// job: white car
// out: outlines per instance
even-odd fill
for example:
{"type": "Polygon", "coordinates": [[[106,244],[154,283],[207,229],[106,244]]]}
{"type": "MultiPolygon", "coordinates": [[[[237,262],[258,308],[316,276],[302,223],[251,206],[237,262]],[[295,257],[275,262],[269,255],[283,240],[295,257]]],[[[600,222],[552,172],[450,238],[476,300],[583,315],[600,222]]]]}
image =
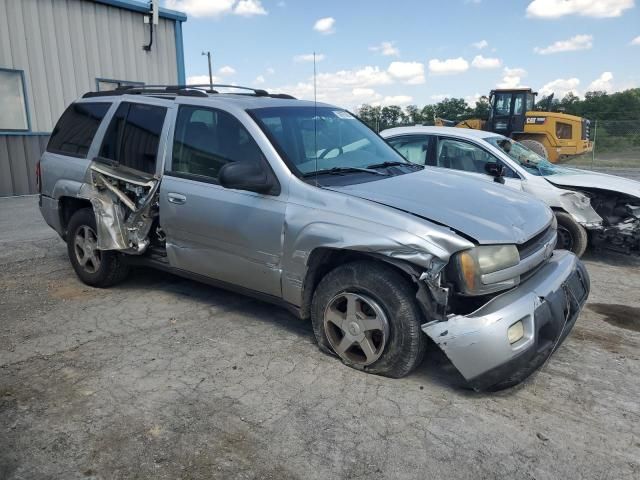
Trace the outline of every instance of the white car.
{"type": "Polygon", "coordinates": [[[580,257],[590,243],[594,247],[613,249],[625,253],[640,253],[640,182],[616,176],[560,166],[549,162],[521,144],[501,135],[479,130],[445,127],[413,126],[388,129],[380,133],[403,157],[415,163],[432,167],[454,169],[490,181],[496,181],[512,188],[526,192],[542,200],[555,211],[558,222],[558,248],[570,250],[580,257]]]}

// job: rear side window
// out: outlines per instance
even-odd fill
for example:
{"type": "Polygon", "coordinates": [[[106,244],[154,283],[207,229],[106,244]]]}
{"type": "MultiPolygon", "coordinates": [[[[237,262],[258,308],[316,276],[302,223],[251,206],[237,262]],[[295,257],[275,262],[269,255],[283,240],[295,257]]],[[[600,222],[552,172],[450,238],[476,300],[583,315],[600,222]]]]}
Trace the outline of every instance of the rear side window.
{"type": "Polygon", "coordinates": [[[52,133],[47,147],[47,151],[54,153],[83,158],[87,158],[86,157],[96,132],[101,122],[111,105],[111,103],[99,102],[101,103],[77,103],[70,105],[60,118],[52,133]]]}
{"type": "Polygon", "coordinates": [[[166,114],[166,108],[152,105],[123,102],[117,110],[106,132],[100,151],[100,157],[114,161],[121,165],[151,174],[155,173],[160,137],[166,114]]]}

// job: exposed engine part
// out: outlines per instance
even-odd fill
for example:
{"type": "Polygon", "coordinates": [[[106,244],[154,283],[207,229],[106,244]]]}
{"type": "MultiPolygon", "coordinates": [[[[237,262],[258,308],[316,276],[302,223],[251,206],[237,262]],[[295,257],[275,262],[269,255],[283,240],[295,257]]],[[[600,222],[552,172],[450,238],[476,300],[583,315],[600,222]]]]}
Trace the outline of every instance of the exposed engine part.
{"type": "Polygon", "coordinates": [[[593,246],[597,248],[604,248],[628,254],[640,254],[640,201],[630,196],[609,191],[591,189],[583,192],[590,197],[592,206],[603,219],[602,227],[590,230],[593,246]]]}
{"type": "Polygon", "coordinates": [[[93,162],[90,166],[88,173],[90,177],[81,189],[80,196],[91,201],[96,215],[97,233],[98,240],[97,245],[99,250],[117,250],[139,255],[145,252],[150,243],[149,234],[154,221],[158,216],[158,190],[160,183],[158,179],[121,167],[112,167],[99,163],[93,162]]]}

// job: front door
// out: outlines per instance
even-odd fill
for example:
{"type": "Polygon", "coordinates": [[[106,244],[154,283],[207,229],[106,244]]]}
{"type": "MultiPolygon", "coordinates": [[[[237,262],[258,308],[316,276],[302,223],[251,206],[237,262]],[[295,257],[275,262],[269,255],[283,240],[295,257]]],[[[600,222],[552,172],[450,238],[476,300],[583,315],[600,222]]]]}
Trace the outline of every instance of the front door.
{"type": "Polygon", "coordinates": [[[224,163],[236,161],[257,162],[264,168],[270,168],[260,149],[249,133],[235,117],[225,111],[182,104],[178,109],[173,138],[172,157],[166,168],[160,191],[160,223],[167,236],[167,253],[171,265],[183,270],[274,296],[281,296],[281,265],[284,219],[286,204],[281,197],[225,188],[218,183],[218,172],[224,163]]]}
{"type": "Polygon", "coordinates": [[[486,173],[485,165],[488,163],[498,163],[502,165],[504,169],[504,175],[505,185],[518,190],[522,190],[522,181],[519,175],[503,162],[486,150],[471,142],[455,138],[443,137],[438,137],[437,147],[434,149],[436,157],[435,164],[440,167],[452,169],[485,179],[493,181],[493,177],[486,173]]]}

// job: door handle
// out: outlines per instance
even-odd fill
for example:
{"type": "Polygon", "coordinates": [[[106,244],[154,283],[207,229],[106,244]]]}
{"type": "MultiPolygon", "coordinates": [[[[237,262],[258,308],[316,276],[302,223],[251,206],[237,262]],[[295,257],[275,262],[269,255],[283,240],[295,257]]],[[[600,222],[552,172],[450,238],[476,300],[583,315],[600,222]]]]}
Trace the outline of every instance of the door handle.
{"type": "Polygon", "coordinates": [[[167,193],[167,198],[169,202],[177,205],[181,205],[186,203],[186,196],[178,193],[167,193]]]}

